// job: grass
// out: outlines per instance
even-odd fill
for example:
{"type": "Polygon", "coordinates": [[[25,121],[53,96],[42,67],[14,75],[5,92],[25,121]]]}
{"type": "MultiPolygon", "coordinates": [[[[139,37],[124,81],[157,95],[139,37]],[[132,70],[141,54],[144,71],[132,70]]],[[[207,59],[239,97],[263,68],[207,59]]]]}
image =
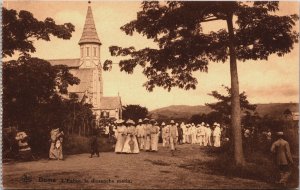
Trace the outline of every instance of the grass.
{"type": "MultiPolygon", "coordinates": [[[[200,159],[192,160],[183,164],[179,164],[178,167],[184,168],[191,171],[196,172],[203,172],[209,174],[219,175],[226,176],[230,178],[238,177],[239,178],[249,179],[256,180],[269,183],[274,183],[277,177],[278,172],[275,165],[273,163],[271,157],[260,152],[253,152],[244,156],[248,159],[246,159],[246,163],[244,167],[239,167],[235,165],[231,155],[217,151],[215,151],[210,153],[211,155],[215,154],[215,159],[210,160],[206,160],[200,159]]],[[[299,179],[299,172],[297,167],[292,167],[292,175],[289,181],[288,188],[294,188],[298,187],[299,182],[298,177],[299,179]]],[[[298,163],[298,160],[293,160],[297,163],[298,163]]]]}

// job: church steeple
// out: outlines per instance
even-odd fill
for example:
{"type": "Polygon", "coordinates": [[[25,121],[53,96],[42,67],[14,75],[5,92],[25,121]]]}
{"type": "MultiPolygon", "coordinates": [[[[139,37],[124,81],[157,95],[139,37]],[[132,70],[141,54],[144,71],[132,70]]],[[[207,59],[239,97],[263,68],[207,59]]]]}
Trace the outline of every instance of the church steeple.
{"type": "Polygon", "coordinates": [[[86,18],[82,35],[80,40],[78,44],[81,45],[87,43],[93,43],[101,45],[101,43],[98,36],[95,25],[93,17],[92,10],[90,6],[88,6],[88,8],[86,18]]]}
{"type": "Polygon", "coordinates": [[[98,36],[96,29],[94,20],[91,7],[89,4],[86,16],[86,18],[82,34],[78,44],[80,45],[81,57],[80,56],[81,61],[81,65],[80,68],[99,68],[101,67],[100,60],[100,49],[101,43],[98,36]]]}

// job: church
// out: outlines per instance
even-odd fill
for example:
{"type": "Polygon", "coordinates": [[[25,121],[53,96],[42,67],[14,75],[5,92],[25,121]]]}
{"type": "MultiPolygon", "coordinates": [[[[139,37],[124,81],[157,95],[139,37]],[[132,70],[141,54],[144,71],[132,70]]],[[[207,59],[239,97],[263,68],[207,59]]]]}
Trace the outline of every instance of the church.
{"type": "Polygon", "coordinates": [[[70,59],[60,59],[48,60],[51,65],[64,65],[68,66],[70,72],[76,77],[80,79],[80,84],[71,86],[68,87],[68,92],[77,94],[81,102],[92,104],[94,114],[96,115],[96,119],[105,118],[114,118],[118,119],[122,118],[122,107],[121,98],[119,95],[115,97],[107,97],[103,96],[103,90],[102,67],[100,57],[100,51],[101,43],[97,33],[95,25],[91,7],[89,5],[83,30],[82,35],[79,41],[80,54],[80,58],[70,59]]]}

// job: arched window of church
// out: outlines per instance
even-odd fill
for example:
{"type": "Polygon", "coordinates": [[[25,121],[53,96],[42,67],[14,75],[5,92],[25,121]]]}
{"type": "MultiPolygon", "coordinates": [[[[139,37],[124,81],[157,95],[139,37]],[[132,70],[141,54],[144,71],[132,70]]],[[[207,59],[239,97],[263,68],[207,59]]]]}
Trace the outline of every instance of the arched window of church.
{"type": "Polygon", "coordinates": [[[97,52],[97,48],[95,47],[94,47],[94,54],[95,58],[97,55],[96,50],[97,52]]]}
{"type": "Polygon", "coordinates": [[[89,56],[89,47],[86,47],[87,52],[87,56],[89,56]]]}

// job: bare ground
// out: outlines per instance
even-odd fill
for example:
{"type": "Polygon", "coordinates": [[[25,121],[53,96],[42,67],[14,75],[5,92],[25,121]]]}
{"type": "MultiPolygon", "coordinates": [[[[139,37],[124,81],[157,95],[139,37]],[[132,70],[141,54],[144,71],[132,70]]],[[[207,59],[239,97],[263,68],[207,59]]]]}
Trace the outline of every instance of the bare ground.
{"type": "Polygon", "coordinates": [[[110,152],[100,154],[100,157],[89,158],[89,154],[82,154],[67,156],[64,161],[43,160],[28,162],[3,163],[3,184],[5,189],[10,189],[14,188],[23,189],[27,188],[46,189],[83,189],[118,189],[122,188],[131,189],[193,189],[209,189],[213,188],[224,189],[261,189],[273,189],[274,185],[260,181],[245,179],[228,177],[214,174],[212,171],[207,171],[207,168],[192,170],[182,166],[193,165],[194,160],[210,160],[215,159],[213,155],[205,153],[198,145],[179,145],[175,156],[172,156],[168,148],[160,147],[159,153],[145,152],[136,155],[118,154],[110,152]]]}

